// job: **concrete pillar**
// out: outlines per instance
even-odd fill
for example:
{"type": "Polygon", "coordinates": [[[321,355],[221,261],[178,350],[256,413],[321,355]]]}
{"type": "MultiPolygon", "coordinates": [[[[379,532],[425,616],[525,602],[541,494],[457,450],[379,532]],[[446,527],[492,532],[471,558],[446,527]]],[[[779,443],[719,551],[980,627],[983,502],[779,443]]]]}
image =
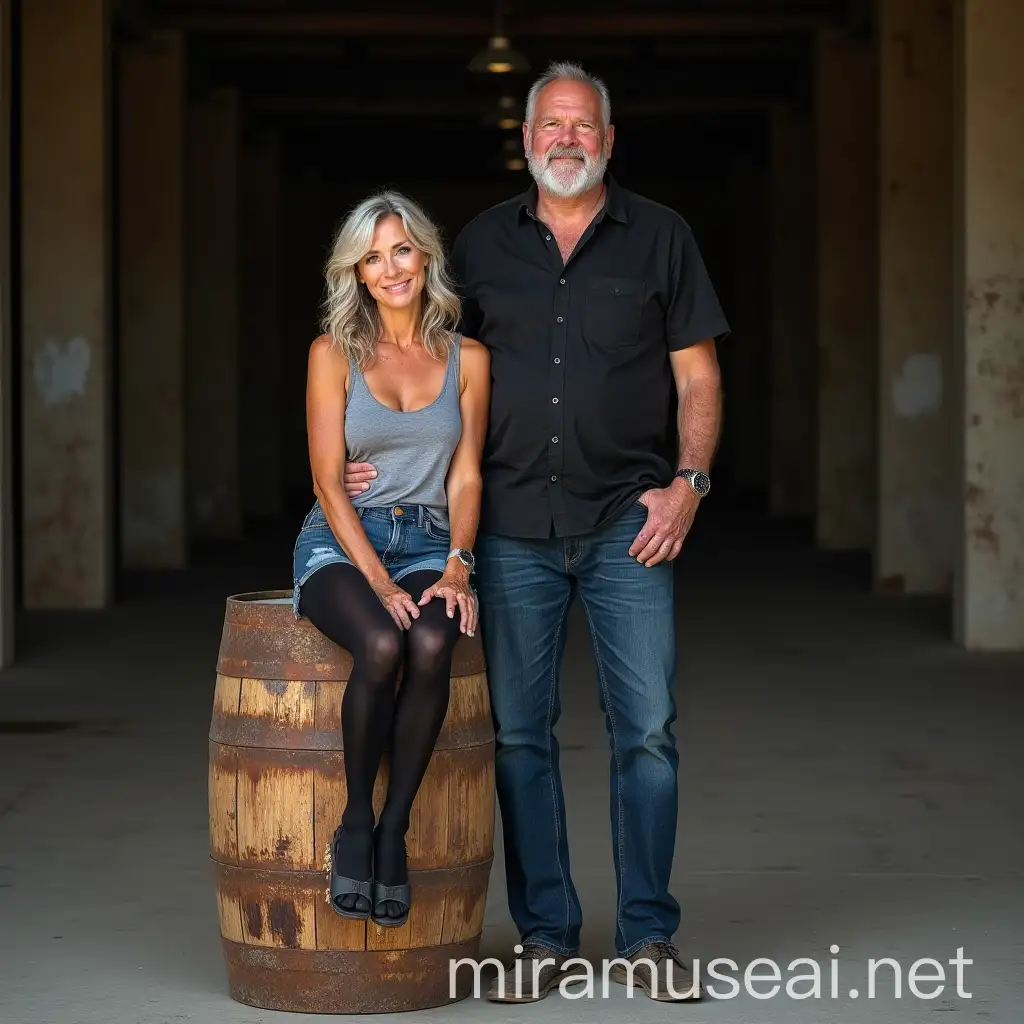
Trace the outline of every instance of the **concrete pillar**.
{"type": "Polygon", "coordinates": [[[225,89],[188,105],[186,132],[186,342],[185,349],[187,497],[191,536],[200,539],[239,537],[242,530],[240,487],[239,407],[238,171],[239,115],[237,94],[225,89]]]}
{"type": "Polygon", "coordinates": [[[815,511],[816,475],[815,435],[816,425],[815,316],[815,154],[813,117],[809,111],[782,105],[771,113],[772,219],[771,296],[771,474],[770,507],[773,515],[810,520],[815,511]]]}
{"type": "Polygon", "coordinates": [[[176,568],[185,566],[187,553],[184,494],[183,281],[184,266],[182,241],[184,80],[183,47],[179,34],[167,33],[120,47],[119,230],[119,347],[121,562],[129,568],[176,568]]]}
{"type": "Polygon", "coordinates": [[[1019,0],[959,0],[955,20],[955,287],[960,406],[957,424],[959,460],[958,561],[955,584],[955,635],[969,649],[1024,650],[1024,67],[1018,50],[1024,37],[1024,9],[1019,0]]]}
{"type": "Polygon", "coordinates": [[[109,61],[109,17],[105,0],[53,0],[21,4],[22,311],[23,599],[28,608],[93,608],[107,605],[112,593],[113,561],[110,328],[109,61]]]}
{"type": "Polygon", "coordinates": [[[725,418],[731,425],[731,462],[734,489],[741,500],[759,502],[767,496],[770,483],[770,453],[766,440],[771,434],[771,395],[769,385],[771,362],[769,319],[770,306],[770,224],[769,179],[766,167],[746,159],[735,161],[732,171],[731,207],[733,212],[733,306],[731,317],[735,338],[730,386],[725,395],[725,418]]]}
{"type": "Polygon", "coordinates": [[[876,466],[877,293],[877,74],[874,42],[837,32],[821,34],[817,49],[817,265],[818,423],[816,540],[820,548],[835,550],[873,550],[877,475],[876,466]]]}
{"type": "MultiPolygon", "coordinates": [[[[282,179],[283,211],[280,227],[282,237],[281,252],[288,255],[281,269],[281,328],[289,344],[301,344],[304,349],[321,332],[319,303],[323,294],[323,262],[331,244],[335,221],[341,211],[355,205],[371,186],[336,185],[330,191],[311,174],[304,175],[293,174],[282,179]]],[[[281,366],[283,471],[285,494],[293,516],[302,516],[312,502],[312,481],[309,460],[305,412],[306,359],[285,358],[281,366]]],[[[411,195],[415,181],[406,185],[411,195]]]]}
{"type": "Polygon", "coordinates": [[[947,0],[889,0],[880,7],[880,257],[879,496],[876,583],[888,593],[941,593],[950,591],[953,556],[952,421],[953,414],[952,367],[952,80],[951,17],[947,0]]]}
{"type": "Polygon", "coordinates": [[[14,608],[16,598],[14,552],[15,515],[12,480],[12,412],[13,388],[11,383],[13,338],[12,319],[10,220],[11,185],[11,58],[12,48],[11,31],[12,25],[10,0],[0,0],[0,669],[12,665],[15,655],[14,608]]]}
{"type": "Polygon", "coordinates": [[[279,147],[277,137],[264,135],[250,140],[243,149],[240,171],[240,287],[241,381],[240,402],[242,478],[241,491],[243,512],[246,522],[268,522],[279,518],[283,511],[281,392],[280,366],[281,344],[278,305],[280,240],[279,236],[280,186],[279,147]]]}

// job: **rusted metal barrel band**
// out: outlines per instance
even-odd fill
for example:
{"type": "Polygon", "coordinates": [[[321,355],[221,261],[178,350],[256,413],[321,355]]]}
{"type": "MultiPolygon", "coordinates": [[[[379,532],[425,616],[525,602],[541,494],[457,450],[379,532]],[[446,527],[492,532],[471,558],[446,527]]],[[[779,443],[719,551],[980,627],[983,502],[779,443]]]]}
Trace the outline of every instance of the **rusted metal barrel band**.
{"type": "MultiPolygon", "coordinates": [[[[209,855],[218,886],[227,889],[249,886],[271,886],[277,891],[322,891],[325,884],[325,872],[296,869],[288,866],[273,867],[263,860],[259,867],[229,863],[209,855]]],[[[411,866],[408,872],[410,884],[423,892],[452,887],[466,890],[488,884],[493,860],[493,856],[463,864],[452,862],[450,866],[420,869],[411,866]]]]}
{"type": "MultiPolygon", "coordinates": [[[[255,750],[261,758],[265,752],[277,750],[340,752],[344,749],[343,732],[340,726],[341,694],[332,694],[323,700],[333,700],[337,706],[330,709],[331,714],[314,713],[305,722],[276,718],[263,714],[231,712],[215,706],[211,718],[209,737],[212,741],[248,752],[255,750]]],[[[453,700],[434,746],[435,750],[469,749],[479,746],[493,745],[494,733],[489,706],[485,706],[486,713],[467,713],[453,700]]],[[[258,680],[251,682],[253,686],[272,685],[271,681],[258,680]]],[[[319,704],[321,699],[318,693],[312,699],[319,704]]]]}
{"type": "MultiPolygon", "coordinates": [[[[269,680],[301,679],[331,681],[347,681],[352,670],[352,657],[348,651],[330,641],[303,617],[296,619],[292,611],[291,591],[265,591],[230,596],[227,600],[217,671],[224,675],[269,680]]],[[[457,643],[453,653],[451,675],[458,676],[485,672],[485,661],[479,632],[473,639],[463,635],[457,643]]]]}
{"type": "MultiPolygon", "coordinates": [[[[226,764],[236,756],[240,756],[239,766],[244,768],[256,781],[266,768],[282,767],[315,770],[317,774],[329,778],[344,777],[344,752],[337,743],[332,748],[298,747],[283,747],[277,748],[238,745],[211,740],[209,744],[210,763],[226,764]]],[[[438,745],[435,749],[439,752],[458,755],[458,765],[465,770],[478,770],[493,761],[495,742],[492,738],[477,743],[438,745]]]]}
{"type": "Polygon", "coordinates": [[[479,936],[461,942],[401,951],[366,951],[300,950],[249,946],[222,938],[231,998],[239,1002],[265,1009],[296,1012],[340,1014],[396,1012],[429,1009],[473,995],[474,971],[462,969],[455,972],[456,990],[454,1000],[450,993],[450,965],[464,958],[477,959],[480,941],[479,936]]]}
{"type": "MultiPolygon", "coordinates": [[[[267,751],[280,750],[343,753],[343,740],[340,730],[317,730],[313,729],[288,731],[264,720],[244,720],[235,718],[211,723],[210,741],[242,751],[257,753],[262,757],[267,751]]],[[[488,746],[494,749],[493,730],[486,721],[477,720],[466,723],[457,731],[452,729],[442,730],[433,749],[438,750],[457,750],[488,746]]],[[[390,750],[390,743],[386,743],[385,750],[390,750]]],[[[315,766],[325,762],[319,760],[315,766]]]]}

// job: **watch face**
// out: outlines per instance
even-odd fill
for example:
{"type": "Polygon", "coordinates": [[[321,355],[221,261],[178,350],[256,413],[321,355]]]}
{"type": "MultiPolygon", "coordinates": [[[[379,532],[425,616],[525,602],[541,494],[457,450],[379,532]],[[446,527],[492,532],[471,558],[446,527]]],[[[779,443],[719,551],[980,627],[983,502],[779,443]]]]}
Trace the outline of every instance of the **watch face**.
{"type": "Polygon", "coordinates": [[[706,495],[710,490],[711,483],[708,474],[699,470],[687,469],[677,471],[676,476],[686,479],[695,492],[700,496],[706,495]]]}

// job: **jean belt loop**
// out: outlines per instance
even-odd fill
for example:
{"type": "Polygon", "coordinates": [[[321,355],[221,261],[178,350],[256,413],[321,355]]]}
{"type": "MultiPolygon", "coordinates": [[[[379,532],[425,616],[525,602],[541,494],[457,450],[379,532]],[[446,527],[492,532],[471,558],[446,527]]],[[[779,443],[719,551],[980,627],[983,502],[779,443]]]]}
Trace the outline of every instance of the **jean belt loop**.
{"type": "Polygon", "coordinates": [[[418,514],[417,518],[419,528],[426,528],[429,517],[426,507],[422,504],[418,506],[418,514]]]}

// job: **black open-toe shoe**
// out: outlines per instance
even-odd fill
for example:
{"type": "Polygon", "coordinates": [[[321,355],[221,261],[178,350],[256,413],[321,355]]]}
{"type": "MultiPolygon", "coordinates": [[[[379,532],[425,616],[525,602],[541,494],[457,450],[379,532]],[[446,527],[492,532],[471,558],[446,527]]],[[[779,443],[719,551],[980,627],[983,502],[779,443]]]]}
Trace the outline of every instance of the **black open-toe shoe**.
{"type": "Polygon", "coordinates": [[[324,869],[328,872],[329,882],[329,899],[333,910],[343,918],[362,920],[368,919],[374,906],[373,887],[373,879],[361,880],[350,878],[337,872],[333,854],[336,841],[343,829],[339,825],[325,853],[324,869]],[[365,909],[347,909],[340,902],[346,896],[362,896],[366,901],[367,905],[365,909]]]}
{"type": "Polygon", "coordinates": [[[411,889],[408,883],[390,886],[374,881],[373,886],[373,906],[372,921],[382,927],[400,927],[408,921],[411,899],[411,889]],[[385,912],[384,904],[389,901],[395,902],[402,905],[404,909],[400,916],[391,916],[385,912]]]}
{"type": "MultiPolygon", "coordinates": [[[[408,921],[411,899],[411,888],[408,882],[390,885],[377,880],[380,874],[382,865],[378,863],[378,845],[380,841],[380,829],[375,830],[374,854],[375,863],[371,920],[379,926],[393,928],[403,926],[408,921]],[[393,909],[388,903],[399,904],[400,914],[396,916],[388,911],[393,909]]],[[[404,862],[404,839],[392,840],[394,842],[401,842],[404,862]]],[[[391,864],[389,870],[395,870],[397,865],[391,864]]]]}

